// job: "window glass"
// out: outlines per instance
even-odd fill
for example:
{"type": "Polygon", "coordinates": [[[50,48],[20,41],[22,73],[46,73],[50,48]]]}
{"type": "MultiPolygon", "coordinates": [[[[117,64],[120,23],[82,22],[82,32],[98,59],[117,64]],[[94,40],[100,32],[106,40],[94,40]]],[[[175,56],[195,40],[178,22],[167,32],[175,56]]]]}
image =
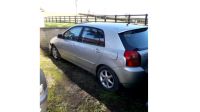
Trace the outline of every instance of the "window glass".
{"type": "Polygon", "coordinates": [[[100,46],[104,46],[105,44],[104,39],[104,35],[103,31],[99,30],[97,30],[97,34],[99,38],[99,44],[100,46]]]}
{"type": "Polygon", "coordinates": [[[86,29],[85,27],[82,35],[83,39],[83,42],[90,44],[104,46],[104,36],[103,31],[99,30],[100,29],[86,27],[86,29]]]}
{"type": "Polygon", "coordinates": [[[148,49],[148,29],[146,28],[140,28],[142,29],[138,29],[124,32],[119,34],[121,40],[125,48],[125,49],[130,50],[136,49],[139,50],[148,49]]]}
{"type": "Polygon", "coordinates": [[[74,40],[78,40],[80,33],[82,29],[82,27],[75,27],[71,29],[64,33],[64,37],[65,39],[74,40]]]}

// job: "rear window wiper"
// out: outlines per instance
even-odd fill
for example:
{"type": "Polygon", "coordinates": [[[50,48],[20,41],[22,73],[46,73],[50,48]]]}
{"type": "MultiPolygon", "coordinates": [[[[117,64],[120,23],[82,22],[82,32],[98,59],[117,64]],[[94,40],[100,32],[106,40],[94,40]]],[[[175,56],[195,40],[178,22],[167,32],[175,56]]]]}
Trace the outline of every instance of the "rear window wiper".
{"type": "Polygon", "coordinates": [[[132,50],[136,51],[145,50],[149,48],[135,48],[132,50]]]}

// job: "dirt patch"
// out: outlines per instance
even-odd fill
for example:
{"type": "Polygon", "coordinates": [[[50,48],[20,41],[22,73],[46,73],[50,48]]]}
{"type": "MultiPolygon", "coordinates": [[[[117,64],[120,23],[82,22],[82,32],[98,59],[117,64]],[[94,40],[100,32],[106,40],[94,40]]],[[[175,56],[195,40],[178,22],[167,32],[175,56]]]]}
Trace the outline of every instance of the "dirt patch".
{"type": "Polygon", "coordinates": [[[50,88],[54,86],[55,86],[55,80],[51,77],[50,76],[46,76],[47,84],[48,82],[48,87],[50,88]]]}

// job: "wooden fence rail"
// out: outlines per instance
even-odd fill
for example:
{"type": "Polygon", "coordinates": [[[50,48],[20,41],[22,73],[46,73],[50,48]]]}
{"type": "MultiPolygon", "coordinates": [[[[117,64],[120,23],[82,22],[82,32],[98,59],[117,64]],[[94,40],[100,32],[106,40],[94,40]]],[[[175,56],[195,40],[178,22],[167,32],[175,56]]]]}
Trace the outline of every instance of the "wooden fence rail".
{"type": "Polygon", "coordinates": [[[141,24],[148,25],[148,16],[147,14],[135,15],[98,15],[84,14],[80,14],[80,16],[49,16],[45,17],[45,22],[63,23],[73,23],[77,24],[77,23],[94,22],[106,22],[123,23],[128,23],[141,24]]]}

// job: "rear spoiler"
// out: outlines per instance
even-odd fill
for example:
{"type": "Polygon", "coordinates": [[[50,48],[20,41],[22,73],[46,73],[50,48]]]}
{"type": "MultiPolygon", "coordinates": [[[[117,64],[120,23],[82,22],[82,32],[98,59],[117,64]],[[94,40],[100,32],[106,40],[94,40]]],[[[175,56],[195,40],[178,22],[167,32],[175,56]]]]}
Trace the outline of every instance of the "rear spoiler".
{"type": "Polygon", "coordinates": [[[145,31],[149,28],[147,27],[143,27],[135,29],[131,30],[126,30],[118,33],[121,34],[122,33],[131,31],[132,33],[136,33],[145,31]]]}

